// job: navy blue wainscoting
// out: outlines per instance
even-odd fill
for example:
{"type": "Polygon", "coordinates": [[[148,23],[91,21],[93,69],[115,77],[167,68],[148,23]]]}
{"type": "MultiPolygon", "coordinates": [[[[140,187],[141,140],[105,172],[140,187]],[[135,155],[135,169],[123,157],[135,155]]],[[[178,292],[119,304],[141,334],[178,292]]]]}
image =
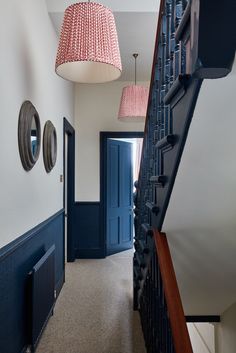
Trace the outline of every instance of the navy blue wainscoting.
{"type": "Polygon", "coordinates": [[[74,239],[76,251],[75,250],[76,258],[103,258],[105,255],[104,250],[104,240],[101,233],[100,220],[100,202],[75,202],[75,224],[74,239]]]}
{"type": "Polygon", "coordinates": [[[62,210],[51,217],[28,232],[7,245],[0,250],[0,353],[20,353],[24,351],[28,343],[28,320],[27,313],[29,301],[27,297],[28,281],[28,274],[32,268],[52,245],[55,244],[55,287],[58,294],[64,282],[64,211],[62,210]]]}

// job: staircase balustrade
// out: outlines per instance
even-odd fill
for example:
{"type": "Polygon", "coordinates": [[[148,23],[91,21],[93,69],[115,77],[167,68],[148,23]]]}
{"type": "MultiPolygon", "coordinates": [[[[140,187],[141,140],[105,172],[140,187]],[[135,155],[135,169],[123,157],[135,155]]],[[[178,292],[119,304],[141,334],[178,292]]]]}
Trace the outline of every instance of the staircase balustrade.
{"type": "MultiPolygon", "coordinates": [[[[172,326],[170,322],[169,311],[164,284],[165,280],[161,274],[158,263],[159,253],[155,242],[157,229],[161,231],[173,187],[196,104],[202,83],[205,78],[220,78],[226,76],[231,71],[235,55],[236,43],[235,27],[231,24],[235,23],[236,5],[235,0],[227,0],[223,3],[219,0],[161,0],[157,30],[147,113],[139,179],[135,184],[136,190],[134,200],[135,251],[133,260],[134,270],[134,310],[140,309],[143,326],[143,330],[148,352],[153,353],[166,352],[187,353],[191,352],[190,348],[181,351],[177,348],[172,326]]],[[[189,340],[185,337],[180,337],[182,341],[189,340]]]]}

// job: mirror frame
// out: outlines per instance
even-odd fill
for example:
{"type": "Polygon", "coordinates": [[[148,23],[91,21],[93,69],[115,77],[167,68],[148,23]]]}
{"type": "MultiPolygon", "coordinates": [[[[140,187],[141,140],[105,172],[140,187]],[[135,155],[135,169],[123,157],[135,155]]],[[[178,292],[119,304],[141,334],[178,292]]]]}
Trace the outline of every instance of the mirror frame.
{"type": "Polygon", "coordinates": [[[21,107],[19,115],[18,126],[18,143],[20,156],[23,167],[27,172],[32,169],[38,159],[40,151],[41,143],[41,128],[39,115],[36,109],[33,104],[29,101],[24,101],[21,107]],[[32,151],[31,138],[31,129],[33,117],[35,119],[36,129],[37,146],[35,155],[32,151]]]}
{"type": "Polygon", "coordinates": [[[48,173],[52,170],[56,163],[57,157],[57,135],[55,127],[52,122],[49,119],[45,124],[44,128],[43,139],[43,156],[45,168],[47,173],[48,173]],[[54,145],[54,148],[51,147],[54,145]]]}

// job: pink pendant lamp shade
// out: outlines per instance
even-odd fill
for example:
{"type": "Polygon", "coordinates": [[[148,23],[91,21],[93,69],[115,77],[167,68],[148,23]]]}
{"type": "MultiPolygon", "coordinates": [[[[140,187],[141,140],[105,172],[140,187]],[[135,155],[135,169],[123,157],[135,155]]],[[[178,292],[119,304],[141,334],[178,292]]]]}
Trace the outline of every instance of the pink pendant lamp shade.
{"type": "Polygon", "coordinates": [[[140,122],[144,121],[146,116],[148,99],[149,91],[148,87],[136,85],[131,85],[123,88],[118,117],[118,119],[122,121],[129,122],[135,121],[136,122],[140,122]]]}
{"type": "Polygon", "coordinates": [[[56,61],[56,73],[60,76],[71,81],[85,83],[98,83],[111,81],[117,79],[120,75],[122,70],[120,54],[117,34],[114,17],[110,9],[100,4],[92,2],[82,2],[71,5],[67,8],[64,15],[56,61]]]}
{"type": "Polygon", "coordinates": [[[118,117],[119,120],[125,122],[141,122],[145,121],[147,110],[148,101],[149,93],[149,89],[144,86],[136,85],[136,60],[139,54],[133,54],[135,61],[135,85],[127,86],[123,88],[118,117]]]}

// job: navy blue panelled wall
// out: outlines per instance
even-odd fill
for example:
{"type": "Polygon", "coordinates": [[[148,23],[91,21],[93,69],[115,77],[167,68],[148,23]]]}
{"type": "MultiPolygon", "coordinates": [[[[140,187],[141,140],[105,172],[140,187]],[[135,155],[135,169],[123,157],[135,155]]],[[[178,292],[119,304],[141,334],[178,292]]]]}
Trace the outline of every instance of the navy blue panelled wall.
{"type": "Polygon", "coordinates": [[[75,250],[76,258],[102,258],[105,256],[104,239],[101,232],[100,227],[100,202],[76,202],[75,205],[74,216],[75,214],[74,231],[74,238],[75,250]]]}
{"type": "Polygon", "coordinates": [[[58,295],[64,281],[64,212],[63,209],[39,225],[1,249],[0,250],[0,353],[20,353],[24,351],[28,343],[27,305],[29,301],[27,298],[28,274],[32,268],[52,245],[55,244],[55,286],[58,295]]]}

